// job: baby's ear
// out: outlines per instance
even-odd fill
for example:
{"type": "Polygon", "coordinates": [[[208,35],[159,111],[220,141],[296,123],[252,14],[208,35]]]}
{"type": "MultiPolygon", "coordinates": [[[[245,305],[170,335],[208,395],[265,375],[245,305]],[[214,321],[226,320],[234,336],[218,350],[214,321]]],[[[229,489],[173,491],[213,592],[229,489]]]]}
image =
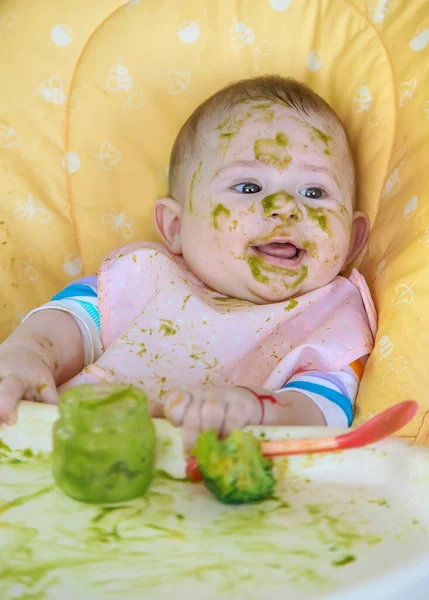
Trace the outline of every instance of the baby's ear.
{"type": "Polygon", "coordinates": [[[169,197],[165,197],[157,199],[155,206],[154,217],[156,228],[164,243],[171,252],[176,255],[180,255],[182,251],[181,248],[181,238],[180,234],[181,230],[181,217],[182,207],[177,201],[169,197]]]}
{"type": "Polygon", "coordinates": [[[353,217],[352,227],[349,251],[345,266],[349,266],[358,256],[363,249],[368,239],[370,228],[369,220],[366,214],[360,211],[355,211],[353,217]]]}

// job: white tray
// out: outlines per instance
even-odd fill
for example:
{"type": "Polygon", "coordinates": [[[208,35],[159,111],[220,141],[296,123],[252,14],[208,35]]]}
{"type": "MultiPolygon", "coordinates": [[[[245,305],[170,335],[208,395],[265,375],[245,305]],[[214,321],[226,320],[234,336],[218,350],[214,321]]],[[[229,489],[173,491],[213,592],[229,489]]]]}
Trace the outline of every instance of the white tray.
{"type": "MultiPolygon", "coordinates": [[[[51,426],[57,415],[56,407],[21,402],[18,426],[0,429],[0,438],[13,449],[11,453],[0,450],[0,600],[158,600],[162,599],[325,600],[426,600],[429,596],[429,451],[392,439],[364,449],[339,453],[277,460],[277,499],[254,505],[228,507],[217,502],[201,484],[190,484],[164,477],[155,478],[146,497],[111,509],[85,505],[71,500],[53,485],[50,468],[51,426]],[[44,453],[37,457],[27,456],[27,448],[44,453]]],[[[157,468],[179,478],[184,476],[180,434],[165,422],[157,420],[158,448],[157,468]]],[[[271,439],[288,436],[328,435],[328,430],[307,429],[255,428],[271,439]]]]}

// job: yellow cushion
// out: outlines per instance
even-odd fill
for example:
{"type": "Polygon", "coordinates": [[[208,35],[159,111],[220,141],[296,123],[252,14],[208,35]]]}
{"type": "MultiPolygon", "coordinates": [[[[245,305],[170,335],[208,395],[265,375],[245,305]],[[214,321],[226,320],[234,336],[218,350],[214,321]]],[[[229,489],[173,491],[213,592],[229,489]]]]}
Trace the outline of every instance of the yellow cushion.
{"type": "Polygon", "coordinates": [[[244,0],[238,4],[217,0],[140,1],[100,0],[39,0],[36,13],[33,0],[2,0],[0,11],[0,80],[4,87],[0,105],[1,275],[1,337],[5,336],[30,308],[42,303],[74,277],[95,272],[103,256],[114,247],[136,239],[155,237],[151,212],[155,197],[166,192],[169,151],[180,126],[200,101],[225,84],[239,78],[275,72],[305,80],[335,108],[349,130],[357,165],[359,185],[359,205],[369,214],[374,229],[361,267],[374,293],[381,320],[377,344],[363,379],[356,417],[359,421],[399,400],[411,397],[422,403],[419,415],[403,434],[424,443],[429,433],[429,419],[424,420],[427,409],[429,331],[425,329],[425,305],[429,300],[425,274],[429,237],[427,158],[429,154],[429,94],[423,85],[429,68],[429,21],[424,0],[413,0],[412,7],[386,0],[352,1],[330,0],[244,0]]]}

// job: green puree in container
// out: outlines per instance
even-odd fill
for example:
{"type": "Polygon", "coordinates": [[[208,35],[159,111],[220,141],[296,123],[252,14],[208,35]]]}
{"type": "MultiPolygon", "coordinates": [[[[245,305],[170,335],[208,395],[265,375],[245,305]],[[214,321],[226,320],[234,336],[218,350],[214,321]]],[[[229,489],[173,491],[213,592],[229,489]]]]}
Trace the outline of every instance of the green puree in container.
{"type": "Polygon", "coordinates": [[[96,384],[80,386],[66,390],[61,394],[59,408],[60,418],[54,425],[53,436],[53,475],[56,482],[66,494],[78,500],[91,503],[107,503],[122,502],[143,495],[152,481],[155,456],[155,431],[148,409],[147,397],[142,390],[122,384],[96,384]]]}

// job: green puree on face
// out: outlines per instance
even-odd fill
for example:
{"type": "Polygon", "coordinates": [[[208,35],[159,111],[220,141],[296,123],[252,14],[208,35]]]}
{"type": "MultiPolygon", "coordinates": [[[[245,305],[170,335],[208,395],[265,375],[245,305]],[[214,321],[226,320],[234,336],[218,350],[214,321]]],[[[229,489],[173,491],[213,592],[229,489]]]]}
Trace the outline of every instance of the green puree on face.
{"type": "Polygon", "coordinates": [[[142,390],[122,384],[101,384],[81,385],[67,390],[60,395],[59,411],[60,416],[53,429],[53,476],[59,487],[68,495],[80,501],[92,503],[110,503],[126,501],[144,494],[152,480],[155,456],[155,431],[148,409],[147,397],[142,390]]]}

